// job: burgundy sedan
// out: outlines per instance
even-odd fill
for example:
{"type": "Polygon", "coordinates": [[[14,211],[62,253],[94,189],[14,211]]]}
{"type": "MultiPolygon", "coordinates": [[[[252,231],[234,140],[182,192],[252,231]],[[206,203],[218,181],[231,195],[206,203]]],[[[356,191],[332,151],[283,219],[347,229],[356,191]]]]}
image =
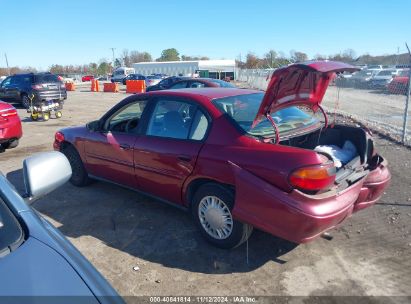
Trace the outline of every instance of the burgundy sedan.
{"type": "Polygon", "coordinates": [[[14,148],[18,146],[19,140],[22,136],[22,128],[21,121],[18,115],[17,111],[13,106],[6,102],[0,101],[0,150],[2,150],[10,148],[14,148]]]}
{"type": "Polygon", "coordinates": [[[101,118],[84,126],[62,129],[55,134],[54,148],[64,153],[71,163],[73,174],[71,181],[76,186],[86,186],[92,178],[107,181],[145,193],[160,200],[190,210],[199,229],[205,238],[218,247],[231,248],[239,245],[249,237],[254,227],[296,243],[308,242],[339,224],[353,213],[374,204],[381,196],[391,177],[385,159],[377,153],[370,135],[362,128],[340,125],[328,126],[327,117],[320,104],[331,78],[336,72],[355,71],[355,67],[337,62],[310,62],[303,64],[296,64],[276,70],[272,76],[266,93],[253,90],[204,88],[157,91],[130,96],[115,106],[101,118]]]}

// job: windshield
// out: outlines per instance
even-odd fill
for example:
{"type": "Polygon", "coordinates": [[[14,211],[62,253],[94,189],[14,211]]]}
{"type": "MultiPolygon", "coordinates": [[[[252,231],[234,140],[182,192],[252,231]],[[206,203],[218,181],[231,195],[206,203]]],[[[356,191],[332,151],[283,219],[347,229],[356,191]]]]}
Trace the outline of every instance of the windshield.
{"type": "MultiPolygon", "coordinates": [[[[260,122],[252,129],[252,125],[264,96],[264,93],[255,93],[228,97],[214,100],[213,103],[223,112],[228,114],[243,130],[249,134],[256,136],[271,137],[275,136],[275,131],[272,125],[268,119],[265,119],[260,122]]],[[[275,122],[281,136],[321,123],[313,114],[305,111],[301,107],[292,106],[270,114],[275,122]]]]}

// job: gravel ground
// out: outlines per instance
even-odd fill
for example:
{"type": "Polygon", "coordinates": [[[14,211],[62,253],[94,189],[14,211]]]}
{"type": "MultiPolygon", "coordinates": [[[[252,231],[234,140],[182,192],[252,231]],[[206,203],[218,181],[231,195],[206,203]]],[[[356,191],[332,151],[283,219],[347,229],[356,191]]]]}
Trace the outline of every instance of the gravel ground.
{"type": "MultiPolygon", "coordinates": [[[[207,244],[197,232],[188,214],[131,191],[107,183],[97,182],[85,188],[76,188],[68,184],[32,205],[62,232],[95,266],[122,296],[143,295],[199,295],[210,296],[233,295],[266,296],[391,296],[387,298],[366,298],[372,302],[387,303],[406,302],[411,294],[411,174],[411,150],[380,137],[375,137],[378,152],[388,159],[393,178],[390,186],[380,201],[374,207],[358,212],[331,233],[334,238],[330,241],[322,239],[303,245],[296,245],[255,230],[248,243],[230,251],[217,249],[207,244]]],[[[23,122],[24,136],[19,147],[0,154],[0,169],[18,189],[22,189],[21,167],[24,158],[36,152],[51,150],[54,132],[61,127],[81,124],[98,118],[112,106],[125,97],[125,93],[90,93],[86,88],[70,93],[61,119],[52,119],[47,122],[31,122],[24,110],[18,109],[23,122]]],[[[321,302],[321,298],[300,298],[304,303],[321,302]]]]}

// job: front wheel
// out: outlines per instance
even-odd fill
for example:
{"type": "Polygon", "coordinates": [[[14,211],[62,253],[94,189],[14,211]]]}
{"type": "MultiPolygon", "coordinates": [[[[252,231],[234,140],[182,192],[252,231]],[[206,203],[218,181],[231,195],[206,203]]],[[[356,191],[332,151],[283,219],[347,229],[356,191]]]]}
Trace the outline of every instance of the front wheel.
{"type": "Polygon", "coordinates": [[[72,175],[70,179],[71,183],[76,186],[81,187],[88,185],[90,182],[87,171],[86,170],[79,154],[74,146],[70,145],[68,145],[61,151],[67,158],[68,159],[72,169],[72,175]]]}
{"type": "Polygon", "coordinates": [[[19,143],[19,139],[13,139],[6,143],[2,144],[1,143],[2,148],[6,149],[10,149],[15,148],[17,147],[19,143]]]}
{"type": "Polygon", "coordinates": [[[243,223],[233,219],[231,212],[234,206],[234,195],[229,189],[221,185],[213,183],[209,183],[201,186],[195,194],[192,203],[192,214],[199,229],[203,236],[211,243],[217,247],[228,249],[234,248],[240,245],[248,239],[252,232],[253,226],[243,223]]]}
{"type": "Polygon", "coordinates": [[[48,121],[50,118],[50,114],[48,113],[43,113],[43,119],[44,121],[48,121]]]}
{"type": "Polygon", "coordinates": [[[62,116],[62,112],[60,111],[59,111],[55,112],[56,119],[57,118],[61,118],[62,116]]]}

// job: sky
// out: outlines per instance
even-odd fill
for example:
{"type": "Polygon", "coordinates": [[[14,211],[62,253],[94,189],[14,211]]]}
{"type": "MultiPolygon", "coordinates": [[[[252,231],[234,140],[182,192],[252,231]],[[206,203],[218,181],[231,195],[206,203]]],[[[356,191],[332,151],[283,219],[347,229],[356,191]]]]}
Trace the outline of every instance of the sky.
{"type": "Polygon", "coordinates": [[[124,49],[150,52],[154,59],[159,57],[163,49],[176,48],[181,55],[196,55],[207,56],[212,59],[238,59],[241,54],[243,61],[248,51],[263,56],[270,48],[289,56],[291,50],[306,52],[311,57],[317,54],[335,54],[350,48],[358,55],[366,53],[376,55],[397,53],[397,48],[405,52],[405,42],[411,43],[411,1],[407,0],[327,0],[287,0],[210,0],[206,1],[182,0],[131,1],[127,0],[81,0],[58,1],[38,0],[0,0],[0,67],[6,67],[4,54],[6,52],[10,66],[31,66],[41,70],[53,64],[85,64],[96,62],[103,58],[111,60],[113,47],[117,57],[124,49]]]}

